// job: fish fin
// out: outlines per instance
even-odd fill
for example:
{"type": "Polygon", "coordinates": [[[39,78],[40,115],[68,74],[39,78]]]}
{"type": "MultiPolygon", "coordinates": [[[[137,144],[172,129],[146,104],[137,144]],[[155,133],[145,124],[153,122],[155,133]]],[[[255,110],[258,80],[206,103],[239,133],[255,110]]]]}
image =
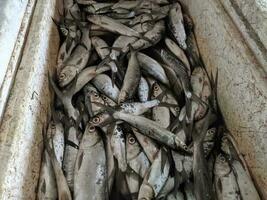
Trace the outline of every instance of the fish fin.
{"type": "Polygon", "coordinates": [[[85,107],[86,107],[90,117],[93,117],[92,103],[90,97],[89,98],[86,94],[85,97],[85,107]]]}
{"type": "Polygon", "coordinates": [[[164,172],[164,168],[166,164],[168,161],[168,156],[166,155],[168,155],[165,149],[163,147],[161,150],[161,172],[162,174],[164,172]]]}
{"type": "Polygon", "coordinates": [[[96,70],[102,67],[111,61],[111,60],[110,56],[107,56],[96,66],[96,70]]]}

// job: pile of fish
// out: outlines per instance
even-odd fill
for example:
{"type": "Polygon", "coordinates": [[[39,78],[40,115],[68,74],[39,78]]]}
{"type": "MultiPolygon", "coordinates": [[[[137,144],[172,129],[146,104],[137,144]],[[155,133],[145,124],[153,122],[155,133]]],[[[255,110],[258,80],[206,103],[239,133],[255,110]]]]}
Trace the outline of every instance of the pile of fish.
{"type": "Polygon", "coordinates": [[[45,145],[38,189],[38,199],[62,200],[71,199],[83,200],[130,199],[146,200],[155,199],[180,200],[212,200],[216,199],[223,200],[229,199],[256,200],[260,198],[250,177],[229,135],[223,126],[216,103],[216,90],[217,76],[208,76],[200,57],[193,31],[193,23],[188,14],[182,12],[182,8],[179,2],[168,2],[168,0],[143,0],[111,2],[86,0],[64,0],[64,12],[58,21],[54,20],[60,32],[62,44],[59,50],[55,75],[49,74],[49,81],[56,95],[52,110],[52,117],[44,137],[45,145]]]}

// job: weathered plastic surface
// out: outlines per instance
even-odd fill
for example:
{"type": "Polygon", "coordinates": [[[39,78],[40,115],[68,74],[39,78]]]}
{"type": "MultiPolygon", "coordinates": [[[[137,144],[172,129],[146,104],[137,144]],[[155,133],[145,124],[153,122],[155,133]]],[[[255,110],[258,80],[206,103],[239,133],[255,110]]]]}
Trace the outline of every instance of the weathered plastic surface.
{"type": "Polygon", "coordinates": [[[19,0],[21,1],[13,0],[1,0],[0,3],[0,59],[0,124],[3,116],[5,106],[9,95],[10,90],[12,86],[20,60],[26,38],[27,31],[31,20],[31,18],[36,1],[37,0],[19,0]]]}
{"type": "Polygon", "coordinates": [[[35,199],[41,159],[42,145],[42,131],[46,129],[47,120],[49,115],[49,109],[51,101],[51,92],[49,91],[47,75],[48,70],[55,66],[57,53],[59,44],[59,39],[56,28],[52,22],[51,18],[54,14],[56,5],[55,0],[43,1],[42,0],[37,2],[28,36],[23,53],[23,55],[16,77],[15,82],[10,94],[0,131],[0,198],[2,200],[13,200],[23,199],[31,200],[35,199]]]}
{"type": "MultiPolygon", "coordinates": [[[[199,48],[204,62],[209,73],[213,72],[214,75],[218,68],[218,102],[227,126],[237,142],[239,149],[244,156],[253,177],[259,189],[262,196],[267,199],[267,118],[267,84],[266,65],[262,66],[256,54],[257,49],[252,49],[248,41],[244,36],[243,30],[236,26],[230,14],[224,8],[225,0],[205,0],[201,1],[189,0],[182,0],[183,4],[187,7],[195,23],[195,32],[199,48]]],[[[266,45],[266,31],[264,35],[259,42],[266,45]]],[[[255,33],[260,33],[260,29],[254,29],[255,33]]],[[[236,2],[242,2],[239,0],[230,0],[236,2]]],[[[242,0],[243,3],[252,1],[242,0]]],[[[267,23],[266,20],[260,23],[267,23]]]]}
{"type": "MultiPolygon", "coordinates": [[[[200,1],[190,0],[181,0],[187,6],[195,23],[196,36],[204,62],[209,72],[219,70],[219,76],[218,97],[220,106],[227,125],[234,136],[242,153],[249,166],[254,179],[258,185],[262,195],[266,198],[267,184],[267,148],[265,144],[267,139],[266,135],[267,97],[267,78],[264,67],[260,63],[255,51],[244,36],[242,29],[238,29],[222,3],[218,0],[204,0],[200,1]]],[[[46,127],[49,116],[49,106],[51,102],[51,94],[49,90],[47,75],[47,70],[55,66],[59,39],[51,18],[55,12],[55,0],[48,1],[38,1],[22,59],[5,113],[3,123],[0,128],[0,199],[35,199],[35,191],[37,184],[41,159],[42,143],[42,132],[46,127]]]]}

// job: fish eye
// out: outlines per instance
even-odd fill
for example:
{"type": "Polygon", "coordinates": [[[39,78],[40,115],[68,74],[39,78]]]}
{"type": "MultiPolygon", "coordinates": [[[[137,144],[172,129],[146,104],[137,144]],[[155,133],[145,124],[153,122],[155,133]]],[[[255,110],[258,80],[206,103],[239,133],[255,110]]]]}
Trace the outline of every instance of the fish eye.
{"type": "Polygon", "coordinates": [[[55,123],[51,123],[51,129],[55,129],[56,127],[55,123]]]}
{"type": "Polygon", "coordinates": [[[62,80],[66,78],[66,74],[65,73],[61,73],[59,77],[60,80],[62,80]]]}
{"type": "Polygon", "coordinates": [[[90,125],[89,130],[90,133],[95,131],[95,126],[91,126],[90,125]]]}
{"type": "Polygon", "coordinates": [[[153,89],[156,91],[158,91],[159,90],[159,86],[158,85],[154,85],[153,89]]]}
{"type": "Polygon", "coordinates": [[[96,124],[100,122],[100,118],[97,116],[98,117],[94,117],[92,121],[93,121],[94,124],[96,124]]]}
{"type": "Polygon", "coordinates": [[[134,137],[130,136],[128,139],[129,144],[135,144],[136,141],[134,137]]]}
{"type": "Polygon", "coordinates": [[[122,129],[119,127],[117,127],[117,131],[121,131],[122,129]]]}
{"type": "Polygon", "coordinates": [[[104,101],[108,100],[106,96],[103,96],[103,100],[106,100],[104,101]]]}
{"type": "Polygon", "coordinates": [[[94,92],[94,96],[95,98],[99,98],[99,94],[95,93],[94,92]]]}
{"type": "Polygon", "coordinates": [[[173,108],[176,110],[174,111],[179,111],[181,109],[178,107],[173,108]]]}
{"type": "Polygon", "coordinates": [[[225,162],[226,161],[224,157],[225,156],[220,156],[219,159],[221,162],[225,162]]]}

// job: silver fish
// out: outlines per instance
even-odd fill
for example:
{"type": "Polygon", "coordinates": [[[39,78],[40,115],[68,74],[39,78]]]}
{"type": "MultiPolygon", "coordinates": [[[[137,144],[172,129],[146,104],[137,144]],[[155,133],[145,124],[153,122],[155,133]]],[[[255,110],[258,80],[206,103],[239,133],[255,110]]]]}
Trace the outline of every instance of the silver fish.
{"type": "Polygon", "coordinates": [[[143,149],[146,155],[151,163],[153,162],[159,150],[159,148],[157,144],[150,138],[140,133],[137,129],[133,128],[132,129],[132,130],[139,143],[143,149]]]}
{"type": "Polygon", "coordinates": [[[154,77],[154,78],[167,85],[169,85],[169,81],[165,73],[163,68],[162,67],[157,61],[150,57],[145,54],[138,52],[137,54],[137,58],[141,68],[148,74],[154,77]]]}
{"type": "Polygon", "coordinates": [[[69,187],[71,191],[73,191],[74,183],[74,173],[75,163],[78,152],[79,147],[78,132],[72,125],[67,132],[67,137],[64,154],[63,165],[63,170],[66,177],[67,182],[69,187]]]}
{"type": "Polygon", "coordinates": [[[59,162],[58,162],[53,149],[50,148],[49,144],[47,144],[46,147],[46,149],[49,155],[50,155],[51,161],[53,168],[56,180],[58,194],[57,195],[59,200],[70,200],[72,199],[70,190],[68,186],[67,181],[60,166],[59,162]]]}
{"type": "Polygon", "coordinates": [[[186,35],[183,22],[183,17],[181,7],[179,3],[175,3],[170,10],[169,15],[169,22],[171,31],[177,42],[182,49],[186,49],[187,48],[186,39],[186,35]]]}
{"type": "Polygon", "coordinates": [[[131,54],[128,63],[128,65],[126,73],[124,78],[122,87],[119,95],[118,102],[121,103],[131,99],[135,93],[138,87],[139,81],[140,83],[141,73],[139,65],[136,54],[136,51],[133,51],[132,49],[131,54]]]}
{"type": "Polygon", "coordinates": [[[160,101],[156,99],[148,101],[142,103],[142,102],[123,103],[120,106],[123,112],[134,115],[141,115],[146,112],[150,109],[154,107],[159,105],[160,101]]]}
{"type": "Polygon", "coordinates": [[[83,68],[85,68],[91,53],[91,41],[89,35],[89,28],[85,28],[82,30],[82,34],[81,43],[83,44],[79,44],[73,51],[70,57],[68,58],[64,64],[65,66],[59,74],[58,79],[60,87],[63,87],[69,84],[75,77],[77,73],[80,73],[83,68]]]}
{"type": "Polygon", "coordinates": [[[38,187],[37,198],[40,200],[56,200],[57,198],[57,186],[55,176],[53,169],[52,163],[51,162],[50,157],[46,150],[44,150],[42,159],[42,163],[40,171],[39,183],[38,187]]]}
{"type": "Polygon", "coordinates": [[[75,177],[74,186],[74,198],[78,200],[79,199],[93,199],[91,200],[100,199],[105,199],[107,194],[107,170],[105,153],[104,146],[103,142],[98,131],[92,126],[88,124],[85,131],[83,135],[82,141],[81,141],[77,158],[75,165],[75,170],[74,179],[75,177]]]}
{"type": "Polygon", "coordinates": [[[101,15],[89,15],[87,19],[91,22],[104,28],[112,32],[117,33],[121,35],[125,35],[127,36],[140,38],[144,38],[141,34],[131,28],[128,27],[116,21],[109,17],[101,15]]]}
{"type": "MultiPolygon", "coordinates": [[[[132,47],[137,50],[144,49],[145,49],[149,47],[154,45],[159,42],[163,35],[165,31],[164,21],[162,20],[161,20],[157,22],[152,29],[144,34],[144,37],[147,39],[140,39],[135,42],[131,43],[132,47]]],[[[127,46],[123,48],[122,51],[123,52],[125,53],[129,51],[129,47],[127,46]]]]}
{"type": "Polygon", "coordinates": [[[184,63],[188,70],[188,74],[190,75],[191,74],[191,70],[189,62],[184,52],[174,41],[169,38],[165,38],[165,43],[169,50],[179,59],[184,63]]]}
{"type": "Polygon", "coordinates": [[[127,168],[126,153],[126,147],[125,136],[123,132],[121,127],[119,125],[115,125],[112,133],[110,143],[111,141],[111,146],[114,157],[116,158],[118,162],[118,166],[121,171],[124,172],[125,172],[127,168]]]}
{"type": "Polygon", "coordinates": [[[148,83],[144,77],[141,77],[138,88],[138,95],[140,102],[144,102],[148,101],[149,95],[149,87],[148,83]]]}
{"type": "Polygon", "coordinates": [[[116,102],[118,101],[119,94],[119,90],[115,84],[113,86],[111,78],[110,77],[104,74],[98,74],[92,81],[92,83],[99,91],[107,96],[116,102]]]}
{"type": "Polygon", "coordinates": [[[239,190],[234,173],[231,169],[231,168],[228,162],[225,157],[221,154],[219,154],[216,159],[214,170],[215,180],[215,187],[218,200],[237,200],[241,199],[239,190]]]}
{"type": "Polygon", "coordinates": [[[145,175],[150,166],[150,163],[148,159],[142,150],[141,147],[134,136],[130,133],[128,133],[126,137],[126,147],[127,163],[132,170],[136,173],[143,178],[145,175]]]}
{"type": "Polygon", "coordinates": [[[117,119],[122,120],[128,123],[134,127],[138,129],[144,134],[174,149],[179,148],[183,150],[188,151],[188,147],[177,137],[172,133],[160,126],[157,122],[153,121],[141,116],[134,116],[126,113],[120,112],[116,112],[112,114],[115,119],[117,119]]]}
{"type": "Polygon", "coordinates": [[[167,157],[167,153],[164,149],[160,149],[150,168],[148,173],[146,175],[140,188],[140,193],[139,191],[138,199],[152,199],[156,197],[165,184],[169,176],[170,164],[167,157]]]}

